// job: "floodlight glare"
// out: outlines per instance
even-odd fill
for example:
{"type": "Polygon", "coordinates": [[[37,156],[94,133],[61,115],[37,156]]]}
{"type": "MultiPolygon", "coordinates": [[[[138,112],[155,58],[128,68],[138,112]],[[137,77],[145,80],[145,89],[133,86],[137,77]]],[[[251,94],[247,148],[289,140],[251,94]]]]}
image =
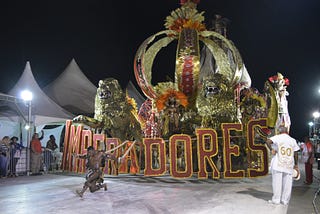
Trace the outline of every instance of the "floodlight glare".
{"type": "Polygon", "coordinates": [[[29,90],[25,90],[21,92],[21,98],[26,101],[31,101],[33,97],[33,96],[32,92],[28,91],[29,90]]]}
{"type": "Polygon", "coordinates": [[[320,117],[320,113],[317,111],[313,113],[313,117],[316,119],[320,117]]]}
{"type": "Polygon", "coordinates": [[[309,122],[308,124],[311,128],[314,124],[313,122],[309,122]]]}

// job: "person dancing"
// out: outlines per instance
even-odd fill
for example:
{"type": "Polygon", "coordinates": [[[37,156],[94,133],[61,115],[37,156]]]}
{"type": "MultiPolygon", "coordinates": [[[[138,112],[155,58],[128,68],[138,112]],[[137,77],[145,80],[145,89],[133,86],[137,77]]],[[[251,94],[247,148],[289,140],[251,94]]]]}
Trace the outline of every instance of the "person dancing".
{"type": "Polygon", "coordinates": [[[89,188],[90,192],[92,193],[100,189],[100,188],[104,188],[105,192],[107,189],[107,185],[108,184],[104,183],[103,176],[103,171],[100,169],[104,167],[106,161],[109,159],[115,160],[117,164],[117,160],[116,157],[110,154],[108,154],[102,151],[95,150],[92,145],[87,148],[87,154],[81,155],[78,154],[74,156],[77,158],[83,159],[87,159],[86,168],[87,168],[86,181],[81,191],[77,190],[77,194],[81,197],[83,197],[84,192],[89,188]]]}

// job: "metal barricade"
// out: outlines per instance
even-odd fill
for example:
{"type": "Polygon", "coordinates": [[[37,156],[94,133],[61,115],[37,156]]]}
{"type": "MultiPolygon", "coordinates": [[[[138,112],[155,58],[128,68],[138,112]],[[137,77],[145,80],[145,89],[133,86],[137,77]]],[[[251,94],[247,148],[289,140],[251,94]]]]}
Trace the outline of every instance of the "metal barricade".
{"type": "Polygon", "coordinates": [[[49,149],[45,148],[44,147],[42,154],[42,169],[44,173],[47,173],[59,171],[61,166],[62,157],[62,153],[57,149],[53,151],[49,149]]]}
{"type": "MultiPolygon", "coordinates": [[[[40,172],[47,173],[60,171],[61,169],[62,153],[58,149],[53,151],[43,148],[42,154],[42,158],[40,172]]],[[[8,176],[15,176],[27,175],[27,148],[22,148],[24,149],[21,149],[20,157],[19,158],[15,157],[9,157],[8,164],[8,176]]]]}
{"type": "Polygon", "coordinates": [[[24,148],[20,150],[20,157],[9,157],[8,171],[8,175],[16,176],[20,175],[24,175],[27,174],[27,164],[26,166],[27,160],[27,155],[26,148],[24,148]]]}
{"type": "Polygon", "coordinates": [[[312,202],[314,209],[315,213],[318,214],[319,214],[320,210],[320,178],[315,176],[313,177],[319,182],[319,186],[317,190],[314,195],[313,201],[312,202]]]}

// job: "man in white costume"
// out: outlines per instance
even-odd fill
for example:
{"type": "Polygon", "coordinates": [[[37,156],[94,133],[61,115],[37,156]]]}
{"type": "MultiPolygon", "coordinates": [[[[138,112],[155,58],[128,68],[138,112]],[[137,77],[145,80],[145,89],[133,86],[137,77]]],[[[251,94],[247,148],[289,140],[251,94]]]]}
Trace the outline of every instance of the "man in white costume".
{"type": "Polygon", "coordinates": [[[278,104],[278,117],[276,125],[276,127],[284,126],[287,127],[289,134],[291,124],[290,115],[289,116],[288,105],[287,96],[289,96],[289,92],[287,91],[287,87],[289,84],[289,80],[282,75],[281,73],[277,73],[275,82],[273,83],[276,84],[276,97],[278,104]]]}
{"type": "Polygon", "coordinates": [[[272,150],[276,153],[271,162],[272,181],[273,195],[272,200],[269,200],[269,203],[276,204],[281,204],[288,205],[291,196],[292,184],[292,175],[294,169],[298,170],[298,153],[297,153],[300,149],[295,139],[289,136],[287,127],[281,126],[279,129],[279,134],[272,137],[267,140],[267,144],[270,150],[274,149],[272,150]]]}

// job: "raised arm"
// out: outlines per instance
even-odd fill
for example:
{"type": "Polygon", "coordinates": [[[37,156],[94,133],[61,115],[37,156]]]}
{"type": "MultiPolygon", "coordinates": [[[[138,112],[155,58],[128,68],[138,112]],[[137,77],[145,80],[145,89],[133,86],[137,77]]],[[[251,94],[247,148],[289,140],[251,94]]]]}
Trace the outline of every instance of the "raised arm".
{"type": "Polygon", "coordinates": [[[87,158],[87,154],[77,154],[73,153],[72,155],[76,158],[82,159],[86,159],[87,158]]]}
{"type": "Polygon", "coordinates": [[[272,148],[271,144],[273,144],[273,141],[269,139],[267,139],[266,144],[270,151],[272,150],[272,148]]]}

